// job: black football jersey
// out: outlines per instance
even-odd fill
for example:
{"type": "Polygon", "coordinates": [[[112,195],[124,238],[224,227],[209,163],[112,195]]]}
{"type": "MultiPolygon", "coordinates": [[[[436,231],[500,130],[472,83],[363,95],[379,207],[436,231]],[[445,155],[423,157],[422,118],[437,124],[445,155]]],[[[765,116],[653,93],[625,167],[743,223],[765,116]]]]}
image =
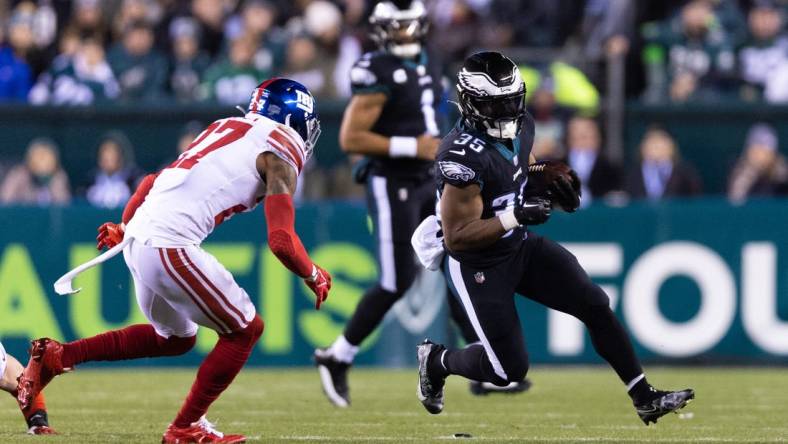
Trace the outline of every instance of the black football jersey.
{"type": "MultiPolygon", "coordinates": [[[[424,52],[418,62],[401,59],[384,51],[365,53],[355,64],[351,70],[351,86],[353,94],[384,92],[388,97],[381,114],[371,131],[386,136],[417,137],[426,133],[431,134],[437,137],[441,134],[441,107],[444,91],[441,81],[441,68],[424,52]]],[[[379,175],[399,175],[422,174],[430,169],[432,162],[409,158],[391,158],[387,156],[370,156],[372,172],[379,175]]]]}
{"type": "MultiPolygon", "coordinates": [[[[436,158],[438,187],[440,193],[446,183],[462,188],[476,183],[481,189],[483,204],[482,219],[497,217],[500,213],[513,209],[514,205],[523,203],[530,154],[533,143],[534,123],[530,115],[526,113],[522,137],[513,141],[511,148],[491,137],[464,124],[462,120],[443,138],[436,158]]],[[[520,227],[506,233],[492,245],[476,251],[450,252],[451,256],[463,263],[483,268],[505,261],[512,254],[518,250],[526,235],[526,228],[520,227]]]]}

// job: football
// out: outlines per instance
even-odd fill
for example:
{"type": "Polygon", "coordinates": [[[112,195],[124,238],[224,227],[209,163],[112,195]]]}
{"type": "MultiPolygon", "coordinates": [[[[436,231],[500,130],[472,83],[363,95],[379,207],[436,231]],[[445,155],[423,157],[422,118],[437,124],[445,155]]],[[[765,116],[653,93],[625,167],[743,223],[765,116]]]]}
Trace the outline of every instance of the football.
{"type": "Polygon", "coordinates": [[[577,208],[564,208],[561,201],[557,199],[551,186],[558,178],[562,176],[566,178],[579,197],[580,193],[580,182],[576,174],[567,164],[561,161],[553,160],[537,161],[528,167],[528,180],[526,188],[526,197],[533,197],[537,196],[544,197],[551,199],[554,205],[568,211],[573,211],[577,208]]]}

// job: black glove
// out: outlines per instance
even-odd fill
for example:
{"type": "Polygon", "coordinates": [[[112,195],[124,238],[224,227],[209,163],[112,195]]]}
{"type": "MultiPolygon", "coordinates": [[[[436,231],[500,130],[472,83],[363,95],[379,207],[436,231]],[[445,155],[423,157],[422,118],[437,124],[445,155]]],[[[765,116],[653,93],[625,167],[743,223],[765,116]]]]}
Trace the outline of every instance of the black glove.
{"type": "Polygon", "coordinates": [[[548,200],[540,197],[528,198],[523,205],[519,205],[514,208],[514,214],[518,222],[523,225],[537,225],[545,223],[550,217],[552,209],[552,203],[548,200]]]}
{"type": "Polygon", "coordinates": [[[560,175],[549,185],[548,189],[550,197],[565,211],[570,213],[576,211],[580,205],[581,187],[579,178],[574,170],[569,170],[569,175],[572,181],[564,175],[560,175]]]}

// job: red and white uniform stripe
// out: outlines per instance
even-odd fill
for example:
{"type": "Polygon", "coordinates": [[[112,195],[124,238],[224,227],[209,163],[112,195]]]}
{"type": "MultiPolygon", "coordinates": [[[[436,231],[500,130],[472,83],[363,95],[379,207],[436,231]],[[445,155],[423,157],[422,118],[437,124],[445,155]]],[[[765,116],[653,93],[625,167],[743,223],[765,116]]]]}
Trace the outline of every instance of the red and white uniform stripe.
{"type": "Polygon", "coordinates": [[[198,246],[223,221],[237,213],[251,210],[265,198],[266,185],[257,170],[257,158],[264,152],[273,153],[293,167],[297,175],[302,171],[306,158],[304,142],[295,130],[256,114],[250,113],[243,117],[222,119],[213,123],[195,139],[188,150],[157,176],[149,193],[127,225],[125,235],[131,242],[124,250],[124,256],[134,278],[139,305],[159,333],[165,335],[175,334],[180,336],[194,334],[197,325],[208,326],[223,334],[245,327],[254,317],[255,309],[246,292],[237,285],[232,276],[217,260],[198,246]]]}
{"type": "Polygon", "coordinates": [[[299,134],[291,128],[259,115],[250,113],[243,117],[222,119],[213,123],[195,139],[190,148],[167,168],[160,172],[144,202],[127,225],[126,234],[155,246],[164,247],[182,247],[188,245],[199,245],[221,221],[239,212],[252,210],[264,197],[266,187],[257,170],[256,159],[261,153],[271,152],[293,167],[296,174],[300,174],[306,161],[306,147],[299,134]]]}
{"type": "Polygon", "coordinates": [[[133,240],[124,250],[124,256],[134,279],[136,294],[139,306],[159,334],[166,337],[173,335],[184,337],[195,335],[198,325],[206,326],[220,333],[229,333],[245,327],[254,318],[255,308],[248,295],[235,281],[231,274],[211,255],[197,246],[177,248],[158,248],[148,246],[133,240]]]}

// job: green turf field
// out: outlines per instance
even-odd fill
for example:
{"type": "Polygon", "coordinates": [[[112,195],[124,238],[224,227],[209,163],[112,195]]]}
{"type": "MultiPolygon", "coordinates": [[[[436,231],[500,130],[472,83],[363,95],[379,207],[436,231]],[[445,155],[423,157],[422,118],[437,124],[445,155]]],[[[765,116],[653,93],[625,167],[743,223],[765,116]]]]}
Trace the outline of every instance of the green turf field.
{"type": "MultiPolygon", "coordinates": [[[[442,442],[453,439],[454,433],[469,433],[474,437],[462,441],[509,442],[744,442],[788,441],[788,369],[651,369],[649,379],[661,387],[695,387],[698,398],[683,411],[693,413],[691,418],[668,415],[655,426],[645,427],[637,417],[614,373],[604,368],[536,368],[530,372],[535,386],[525,395],[472,397],[462,379],[452,377],[447,387],[445,412],[438,416],[429,415],[416,399],[416,372],[411,370],[355,370],[352,375],[353,406],[345,411],[331,407],[320,392],[317,374],[311,369],[244,371],[208,414],[221,431],[247,434],[252,442],[442,442]]],[[[57,378],[47,390],[51,422],[62,434],[57,437],[30,437],[23,435],[23,422],[10,397],[0,397],[0,443],[52,442],[56,443],[157,442],[191,383],[193,370],[144,370],[84,370],[57,378]]]]}

